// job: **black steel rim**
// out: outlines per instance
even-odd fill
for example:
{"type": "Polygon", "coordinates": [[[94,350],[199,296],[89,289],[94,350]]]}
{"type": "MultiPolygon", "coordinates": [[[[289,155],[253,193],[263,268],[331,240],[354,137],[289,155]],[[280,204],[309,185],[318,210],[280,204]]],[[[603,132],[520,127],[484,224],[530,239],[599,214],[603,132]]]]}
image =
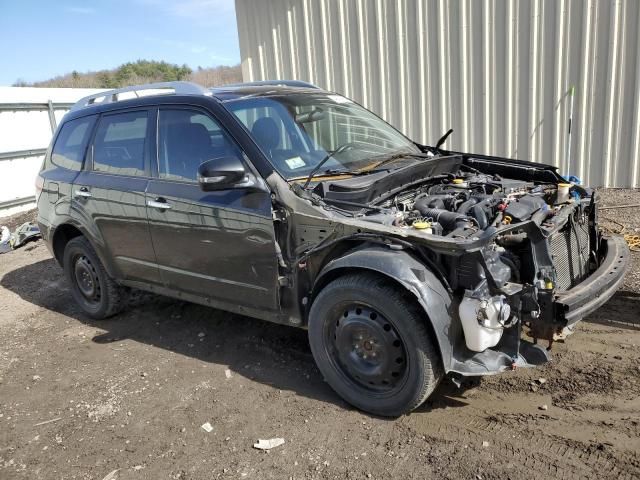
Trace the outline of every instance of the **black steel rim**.
{"type": "Polygon", "coordinates": [[[337,369],[354,384],[370,392],[384,395],[393,393],[401,388],[408,374],[406,346],[395,328],[381,313],[369,306],[353,304],[340,310],[334,321],[329,321],[325,345],[329,358],[337,369]]]}
{"type": "Polygon", "coordinates": [[[90,259],[84,255],[79,255],[74,262],[74,278],[79,291],[86,300],[92,304],[96,304],[100,302],[101,294],[101,288],[99,278],[95,269],[90,259]]]}

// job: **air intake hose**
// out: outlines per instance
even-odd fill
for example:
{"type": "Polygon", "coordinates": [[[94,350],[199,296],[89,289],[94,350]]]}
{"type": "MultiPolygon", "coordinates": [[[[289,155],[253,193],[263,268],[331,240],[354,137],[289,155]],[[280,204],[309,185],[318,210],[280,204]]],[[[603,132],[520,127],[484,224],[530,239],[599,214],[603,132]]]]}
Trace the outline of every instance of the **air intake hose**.
{"type": "Polygon", "coordinates": [[[445,230],[453,230],[460,227],[471,226],[472,222],[470,218],[465,215],[436,208],[429,208],[426,204],[428,199],[421,199],[415,203],[414,208],[419,211],[421,215],[441,224],[445,230]]]}

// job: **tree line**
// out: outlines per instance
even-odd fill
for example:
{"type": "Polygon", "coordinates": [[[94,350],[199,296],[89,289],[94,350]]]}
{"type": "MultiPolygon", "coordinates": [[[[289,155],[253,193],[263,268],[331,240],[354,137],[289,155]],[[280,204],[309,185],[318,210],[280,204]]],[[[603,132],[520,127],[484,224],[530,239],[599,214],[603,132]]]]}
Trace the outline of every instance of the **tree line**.
{"type": "Polygon", "coordinates": [[[93,71],[82,73],[75,71],[43,81],[28,83],[21,80],[16,81],[12,86],[49,87],[91,88],[117,88],[130,85],[158,82],[177,81],[181,80],[192,81],[207,87],[232,83],[242,82],[241,65],[229,66],[220,66],[205,68],[199,66],[194,71],[184,63],[182,66],[161,61],[137,60],[139,61],[126,63],[116,68],[107,70],[93,71]]]}

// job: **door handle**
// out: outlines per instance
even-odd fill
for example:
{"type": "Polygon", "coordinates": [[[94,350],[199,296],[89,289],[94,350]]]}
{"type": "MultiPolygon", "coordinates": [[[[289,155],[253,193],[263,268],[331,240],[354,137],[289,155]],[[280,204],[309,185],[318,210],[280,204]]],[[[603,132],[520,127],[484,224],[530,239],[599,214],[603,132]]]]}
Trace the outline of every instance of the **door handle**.
{"type": "Polygon", "coordinates": [[[75,189],[74,195],[77,197],[89,198],[93,196],[92,195],[89,191],[87,187],[81,187],[80,189],[76,190],[75,189]]]}
{"type": "Polygon", "coordinates": [[[167,210],[172,208],[172,206],[171,205],[167,203],[165,199],[160,197],[154,200],[148,200],[147,203],[148,206],[154,208],[162,210],[167,210]]]}

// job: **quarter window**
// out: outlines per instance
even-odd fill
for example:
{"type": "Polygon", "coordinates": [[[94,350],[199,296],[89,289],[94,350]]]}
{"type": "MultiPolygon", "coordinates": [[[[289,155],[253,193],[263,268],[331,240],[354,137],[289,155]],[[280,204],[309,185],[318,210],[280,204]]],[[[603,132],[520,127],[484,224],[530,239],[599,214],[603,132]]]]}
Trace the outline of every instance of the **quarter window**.
{"type": "Polygon", "coordinates": [[[62,126],[53,148],[51,158],[52,163],[60,167],[77,171],[81,170],[88,140],[95,117],[87,117],[68,121],[62,126]]]}
{"type": "Polygon", "coordinates": [[[213,118],[202,113],[189,110],[179,109],[174,110],[162,109],[159,113],[158,152],[158,164],[159,178],[184,181],[196,181],[198,168],[200,164],[206,161],[231,155],[240,156],[240,151],[233,141],[213,118]]]}
{"type": "Polygon", "coordinates": [[[144,157],[148,119],[148,113],[143,111],[103,116],[99,121],[94,141],[93,164],[94,171],[116,174],[141,176],[145,175],[144,157]]]}

